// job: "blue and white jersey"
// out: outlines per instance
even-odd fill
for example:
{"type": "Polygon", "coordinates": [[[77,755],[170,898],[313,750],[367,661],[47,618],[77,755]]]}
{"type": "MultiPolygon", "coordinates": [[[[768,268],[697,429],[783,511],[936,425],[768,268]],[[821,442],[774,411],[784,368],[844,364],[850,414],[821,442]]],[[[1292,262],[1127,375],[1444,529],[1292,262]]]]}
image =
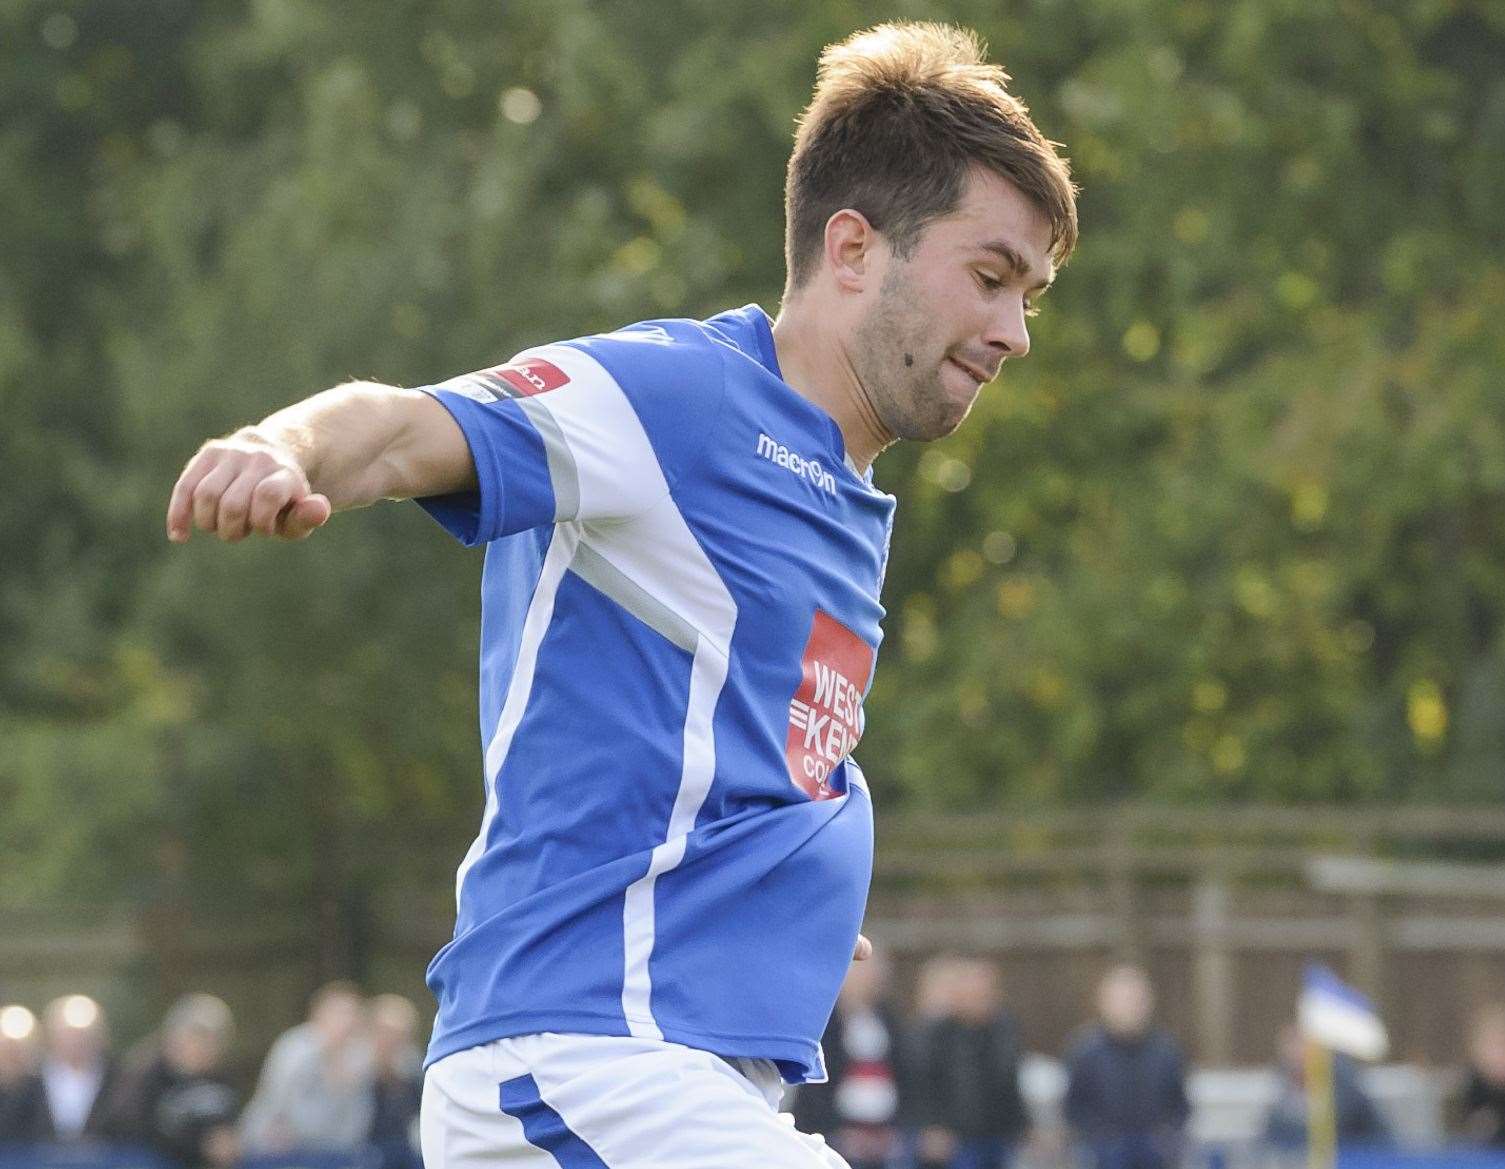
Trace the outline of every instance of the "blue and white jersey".
{"type": "Polygon", "coordinates": [[[729,1056],[773,1059],[791,1082],[825,1077],[818,1043],[851,958],[865,906],[873,857],[870,795],[851,757],[881,635],[879,595],[895,501],[850,467],[835,421],[781,380],[768,317],[755,305],[701,321],[663,320],[526,351],[511,362],[428,389],[461,425],[476,463],[478,491],[419,502],[465,545],[487,544],[482,590],[480,709],[486,803],[480,832],[458,870],[456,935],[432,961],[427,979],[440,1004],[428,1060],[495,1039],[543,1031],[653,1037],[729,1056]]]}

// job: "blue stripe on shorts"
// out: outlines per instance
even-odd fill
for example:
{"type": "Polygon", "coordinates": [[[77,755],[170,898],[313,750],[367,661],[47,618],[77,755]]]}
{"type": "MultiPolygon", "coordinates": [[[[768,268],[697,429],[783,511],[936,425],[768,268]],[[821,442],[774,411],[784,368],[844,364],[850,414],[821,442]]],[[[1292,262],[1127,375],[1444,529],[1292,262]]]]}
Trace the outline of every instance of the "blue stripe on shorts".
{"type": "Polygon", "coordinates": [[[559,1113],[542,1100],[533,1076],[525,1075],[500,1083],[500,1110],[520,1120],[527,1141],[552,1155],[563,1169],[610,1169],[596,1152],[582,1139],[570,1130],[559,1113]]]}

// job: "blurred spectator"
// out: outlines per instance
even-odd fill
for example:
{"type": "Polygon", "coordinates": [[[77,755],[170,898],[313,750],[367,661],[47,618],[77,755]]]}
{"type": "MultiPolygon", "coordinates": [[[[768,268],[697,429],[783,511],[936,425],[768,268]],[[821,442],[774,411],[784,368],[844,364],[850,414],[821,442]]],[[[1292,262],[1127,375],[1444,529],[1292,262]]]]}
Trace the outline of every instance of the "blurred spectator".
{"type": "Polygon", "coordinates": [[[368,1139],[376,1152],[378,1169],[422,1169],[418,1148],[416,1129],[422,1094],[422,1054],[418,1044],[419,1013],[408,999],[396,994],[385,994],[374,997],[370,1006],[372,1048],[374,1064],[373,1095],[373,1116],[368,1139]]]}
{"type": "Polygon", "coordinates": [[[0,1144],[31,1142],[43,1123],[40,1113],[42,1098],[34,1086],[39,1059],[36,1043],[37,1021],[32,1011],[18,1005],[0,1007],[0,1144]]]}
{"type": "Polygon", "coordinates": [[[905,1050],[897,1013],[885,999],[888,967],[877,954],[848,968],[831,1021],[821,1039],[829,1078],[826,1083],[802,1085],[795,1096],[793,1111],[798,1129],[824,1134],[853,1169],[882,1169],[900,1154],[901,1133],[899,1128],[903,1073],[901,1062],[905,1050]]]}
{"type": "Polygon", "coordinates": [[[208,994],[191,994],[179,999],[168,1011],[159,1033],[142,1041],[131,1053],[104,1105],[103,1130],[112,1139],[146,1146],[183,1165],[229,1166],[238,1158],[233,1124],[239,1101],[236,1092],[224,1081],[222,1069],[232,1030],[232,1016],[225,1003],[208,994]]]}
{"type": "Polygon", "coordinates": [[[358,989],[347,982],[332,982],[314,993],[306,1022],[284,1033],[273,1044],[264,1063],[256,1091],[241,1120],[240,1133],[245,1151],[250,1154],[352,1149],[362,1144],[370,1133],[374,1111],[372,1052],[364,1002],[358,989]]]}
{"type": "MultiPolygon", "coordinates": [[[[1307,1043],[1297,1026],[1289,1024],[1281,1028],[1278,1043],[1278,1061],[1281,1083],[1279,1093],[1266,1119],[1263,1136],[1272,1145],[1281,1149],[1305,1148],[1308,1138],[1307,1043]]],[[[1360,1083],[1355,1064],[1349,1057],[1334,1052],[1331,1058],[1337,1141],[1341,1143],[1386,1143],[1391,1138],[1387,1126],[1360,1083]]]]}
{"type": "Polygon", "coordinates": [[[7,1140],[38,1144],[67,1143],[98,1136],[102,1094],[112,1075],[104,1017],[97,1002],[85,995],[68,995],[53,1000],[44,1011],[42,1030],[43,1053],[4,1090],[3,1119],[0,1126],[7,1140]]]}
{"type": "Polygon", "coordinates": [[[921,1025],[943,1018],[951,1013],[956,996],[956,986],[961,964],[957,957],[945,955],[928,960],[920,969],[916,982],[914,1013],[916,1023],[921,1025]]]}
{"type": "Polygon", "coordinates": [[[39,1074],[43,1098],[44,1127],[35,1139],[44,1142],[66,1142],[99,1135],[105,1095],[115,1072],[108,1050],[108,1031],[100,1005],[88,996],[77,994],[54,999],[46,1008],[43,1018],[44,1052],[39,1074]]]}
{"type": "MultiPolygon", "coordinates": [[[[927,1037],[932,1028],[951,1015],[959,987],[960,959],[953,955],[941,955],[926,962],[920,969],[916,983],[914,1006],[907,1037],[907,1064],[918,1069],[927,1061],[927,1037]]],[[[952,1134],[938,1127],[924,1127],[916,1107],[911,1119],[918,1129],[913,1158],[920,1169],[947,1165],[955,1149],[952,1134]]],[[[915,1096],[925,1092],[918,1070],[915,1076],[915,1096]]]]}
{"type": "Polygon", "coordinates": [[[1017,1023],[1003,1007],[997,969],[990,961],[950,960],[944,973],[933,976],[942,1012],[923,1026],[916,1043],[915,1116],[920,1126],[919,1154],[922,1166],[946,1166],[950,1169],[1003,1169],[1030,1124],[1018,1081],[1022,1053],[1017,1023]]]}
{"type": "Polygon", "coordinates": [[[1183,1055],[1172,1037],[1151,1027],[1154,998],[1147,974],[1135,966],[1120,966],[1110,971],[1099,985],[1097,1003],[1100,1021],[1086,1029],[1066,1057],[1068,1080],[1064,1108],[1067,1122],[1089,1152],[1097,1169],[1162,1169],[1179,1161],[1188,1113],[1183,1055]]]}
{"type": "Polygon", "coordinates": [[[1487,1007],[1476,1016],[1469,1046],[1469,1064],[1461,1102],[1463,1136],[1467,1141],[1505,1148],[1505,1004],[1494,1004],[1487,1007]]]}

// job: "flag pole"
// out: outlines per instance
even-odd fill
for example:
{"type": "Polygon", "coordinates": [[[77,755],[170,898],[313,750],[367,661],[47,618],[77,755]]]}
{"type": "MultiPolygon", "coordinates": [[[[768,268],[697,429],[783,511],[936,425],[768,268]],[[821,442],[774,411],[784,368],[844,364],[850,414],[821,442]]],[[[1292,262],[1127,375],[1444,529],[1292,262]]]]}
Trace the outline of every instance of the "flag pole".
{"type": "Polygon", "coordinates": [[[1334,1169],[1336,1160],[1336,1107],[1332,1052],[1322,1044],[1309,1039],[1305,1043],[1305,1080],[1307,1104],[1308,1151],[1308,1169],[1334,1169]]]}

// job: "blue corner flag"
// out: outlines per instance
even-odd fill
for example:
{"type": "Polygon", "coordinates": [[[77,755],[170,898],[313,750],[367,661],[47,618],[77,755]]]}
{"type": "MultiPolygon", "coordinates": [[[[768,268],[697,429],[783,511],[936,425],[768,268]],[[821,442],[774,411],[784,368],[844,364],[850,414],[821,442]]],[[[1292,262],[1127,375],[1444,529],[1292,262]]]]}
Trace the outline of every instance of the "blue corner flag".
{"type": "Polygon", "coordinates": [[[1389,1047],[1386,1030],[1373,1005],[1366,997],[1344,983],[1326,966],[1312,962],[1306,969],[1298,1010],[1299,1027],[1304,1037],[1329,1049],[1370,1061],[1382,1059],[1389,1047]]]}

